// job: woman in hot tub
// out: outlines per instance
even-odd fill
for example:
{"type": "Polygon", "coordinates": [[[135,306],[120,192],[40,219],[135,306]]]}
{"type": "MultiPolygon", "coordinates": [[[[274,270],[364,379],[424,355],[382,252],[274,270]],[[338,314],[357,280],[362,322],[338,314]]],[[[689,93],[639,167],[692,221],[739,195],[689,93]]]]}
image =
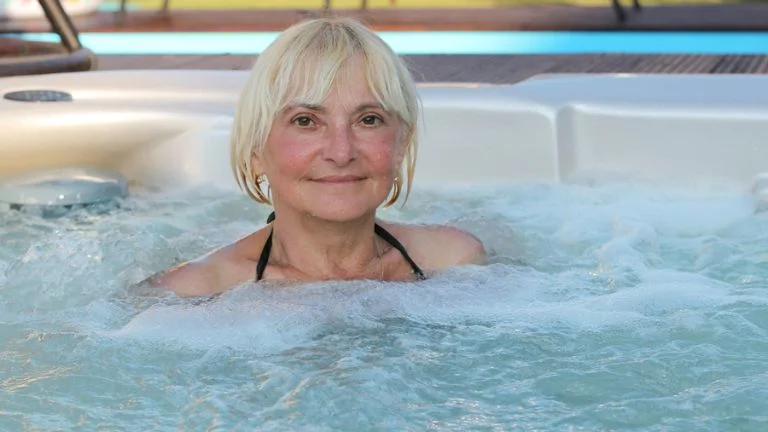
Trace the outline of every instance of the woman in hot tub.
{"type": "Polygon", "coordinates": [[[151,283],[191,296],[215,294],[250,281],[274,280],[301,281],[368,279],[391,281],[421,280],[431,273],[450,266],[484,262],[484,245],[473,235],[452,227],[397,224],[376,220],[377,209],[407,198],[413,176],[417,149],[418,102],[416,89],[408,70],[386,44],[365,26],[349,19],[325,18],[303,22],[285,30],[257,59],[241,95],[234,122],[231,141],[232,166],[238,183],[253,200],[274,207],[265,227],[225,247],[150,278],[151,283]]]}

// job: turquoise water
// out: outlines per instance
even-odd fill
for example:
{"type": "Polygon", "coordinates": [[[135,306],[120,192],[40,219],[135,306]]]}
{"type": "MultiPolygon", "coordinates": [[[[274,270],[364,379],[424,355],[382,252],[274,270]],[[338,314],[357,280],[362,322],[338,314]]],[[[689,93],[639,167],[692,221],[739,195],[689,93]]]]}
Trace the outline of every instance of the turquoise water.
{"type": "MultiPolygon", "coordinates": [[[[585,32],[563,31],[450,31],[418,32],[378,32],[399,55],[463,55],[563,54],[616,53],[641,54],[768,54],[768,32],[645,32],[593,31],[585,32]]],[[[196,55],[231,54],[253,55],[261,53],[277,36],[277,32],[157,33],[99,33],[85,32],[81,34],[81,43],[99,55],[181,54],[196,55]]],[[[19,36],[28,40],[54,42],[59,40],[57,35],[48,33],[32,33],[19,36]]]]}
{"type": "Polygon", "coordinates": [[[758,212],[754,197],[737,189],[702,187],[671,188],[644,184],[523,185],[471,190],[417,190],[406,208],[383,212],[389,220],[448,223],[472,229],[491,250],[491,265],[451,269],[423,283],[329,283],[277,288],[247,285],[208,301],[190,300],[128,287],[149,274],[233,239],[259,226],[269,212],[236,195],[197,191],[171,196],[139,194],[116,206],[49,219],[6,209],[0,212],[0,430],[483,430],[764,431],[768,422],[768,212],[758,212]]]}

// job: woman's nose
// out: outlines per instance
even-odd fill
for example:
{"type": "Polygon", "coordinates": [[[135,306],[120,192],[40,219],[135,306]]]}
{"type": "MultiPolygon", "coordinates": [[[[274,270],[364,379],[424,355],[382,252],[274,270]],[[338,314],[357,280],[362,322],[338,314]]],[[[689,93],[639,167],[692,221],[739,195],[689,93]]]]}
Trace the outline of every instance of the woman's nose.
{"type": "Polygon", "coordinates": [[[325,148],[325,157],[339,165],[345,165],[355,159],[356,155],[356,150],[354,142],[354,137],[351,128],[346,125],[334,125],[331,129],[330,135],[325,148]]]}

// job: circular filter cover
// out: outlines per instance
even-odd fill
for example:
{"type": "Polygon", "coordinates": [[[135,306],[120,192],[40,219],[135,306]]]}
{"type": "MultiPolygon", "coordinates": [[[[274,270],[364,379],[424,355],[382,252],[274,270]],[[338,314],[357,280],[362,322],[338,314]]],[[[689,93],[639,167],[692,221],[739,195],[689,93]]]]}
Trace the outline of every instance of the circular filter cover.
{"type": "Polygon", "coordinates": [[[69,167],[38,170],[20,173],[12,176],[0,177],[0,202],[21,205],[39,205],[50,206],[61,205],[90,204],[127,196],[128,188],[126,180],[118,173],[113,171],[95,168],[81,167],[69,167]]]}
{"type": "Polygon", "coordinates": [[[7,93],[3,95],[4,99],[20,102],[72,102],[72,95],[66,92],[54,90],[21,90],[7,93]]]}

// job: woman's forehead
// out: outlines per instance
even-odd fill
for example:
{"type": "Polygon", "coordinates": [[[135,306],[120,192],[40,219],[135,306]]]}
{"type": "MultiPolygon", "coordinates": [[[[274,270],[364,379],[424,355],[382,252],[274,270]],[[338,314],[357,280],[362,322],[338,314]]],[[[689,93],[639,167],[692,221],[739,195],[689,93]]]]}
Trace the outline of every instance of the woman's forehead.
{"type": "Polygon", "coordinates": [[[304,108],[320,112],[325,111],[339,107],[349,110],[372,109],[385,109],[383,103],[377,98],[372,90],[367,86],[355,86],[345,85],[341,82],[337,82],[324,96],[318,92],[314,91],[297,92],[288,100],[284,109],[304,108]]]}

